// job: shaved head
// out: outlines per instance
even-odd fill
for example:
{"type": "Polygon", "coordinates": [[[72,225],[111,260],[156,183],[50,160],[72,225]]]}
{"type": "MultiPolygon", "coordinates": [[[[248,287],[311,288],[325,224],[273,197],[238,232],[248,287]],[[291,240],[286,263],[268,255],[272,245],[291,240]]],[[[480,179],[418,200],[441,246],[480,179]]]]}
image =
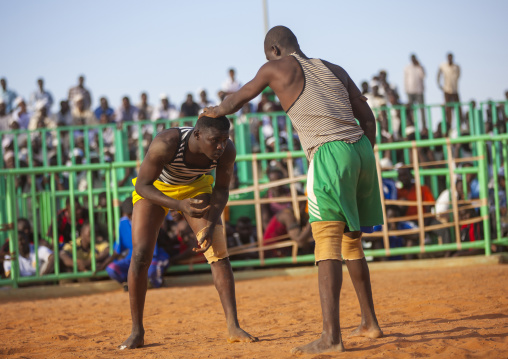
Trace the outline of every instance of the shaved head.
{"type": "Polygon", "coordinates": [[[273,46],[276,46],[282,49],[289,50],[295,50],[299,49],[299,45],[296,37],[292,31],[288,28],[284,26],[276,26],[271,28],[266,35],[264,43],[265,51],[273,46]]]}

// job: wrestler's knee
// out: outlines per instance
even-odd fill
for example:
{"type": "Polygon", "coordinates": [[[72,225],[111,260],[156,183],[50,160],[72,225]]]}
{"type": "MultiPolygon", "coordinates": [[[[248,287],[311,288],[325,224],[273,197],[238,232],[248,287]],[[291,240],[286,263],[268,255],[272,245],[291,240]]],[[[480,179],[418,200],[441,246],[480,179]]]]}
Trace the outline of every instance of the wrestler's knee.
{"type": "Polygon", "coordinates": [[[364,258],[363,248],[361,239],[362,239],[362,231],[355,231],[353,232],[344,233],[342,240],[342,257],[346,260],[353,260],[360,259],[364,258]]]}
{"type": "MultiPolygon", "coordinates": [[[[223,230],[223,225],[216,225],[213,232],[212,237],[212,244],[208,250],[204,254],[205,257],[210,264],[212,263],[228,257],[229,255],[227,249],[227,245],[223,230]]],[[[202,236],[205,229],[203,229],[195,235],[199,241],[202,236]]]]}
{"type": "Polygon", "coordinates": [[[153,255],[149,249],[150,248],[142,247],[137,247],[133,248],[132,257],[130,267],[135,271],[147,271],[151,263],[153,255]]]}
{"type": "Polygon", "coordinates": [[[341,253],[341,248],[343,232],[346,224],[344,222],[336,221],[319,221],[311,223],[313,236],[315,243],[315,262],[317,263],[324,260],[342,260],[341,253]]]}

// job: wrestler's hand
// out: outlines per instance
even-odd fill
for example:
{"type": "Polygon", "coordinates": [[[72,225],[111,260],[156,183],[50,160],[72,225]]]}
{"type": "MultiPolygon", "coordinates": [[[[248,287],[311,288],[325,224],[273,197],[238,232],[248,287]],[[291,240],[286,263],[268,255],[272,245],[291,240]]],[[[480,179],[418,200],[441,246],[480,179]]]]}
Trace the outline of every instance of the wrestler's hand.
{"type": "Polygon", "coordinates": [[[184,213],[194,218],[201,218],[207,213],[210,208],[210,205],[207,206],[203,208],[199,208],[198,204],[200,204],[204,201],[200,199],[190,198],[186,198],[188,199],[181,200],[180,203],[179,210],[184,213]]]}
{"type": "Polygon", "coordinates": [[[193,248],[193,251],[197,253],[203,253],[207,251],[210,247],[212,243],[212,236],[214,231],[214,227],[209,227],[205,228],[200,239],[198,239],[198,244],[201,248],[193,248]]]}
{"type": "Polygon", "coordinates": [[[209,106],[211,107],[206,107],[204,108],[202,113],[199,115],[199,119],[200,118],[204,116],[215,118],[219,117],[218,111],[218,106],[209,106]]]}

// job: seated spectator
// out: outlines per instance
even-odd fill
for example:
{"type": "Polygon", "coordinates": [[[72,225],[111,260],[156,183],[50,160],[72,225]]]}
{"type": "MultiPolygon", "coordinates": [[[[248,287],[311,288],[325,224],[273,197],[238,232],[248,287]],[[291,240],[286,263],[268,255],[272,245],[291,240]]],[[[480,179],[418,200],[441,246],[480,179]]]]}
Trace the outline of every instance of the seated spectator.
{"type": "MultiPolygon", "coordinates": [[[[127,284],[128,272],[130,265],[133,245],[132,242],[132,214],[133,210],[132,197],[128,197],[123,202],[121,206],[122,215],[119,226],[119,237],[115,244],[113,255],[105,262],[101,268],[105,268],[110,277],[120,283],[127,289],[127,284]]],[[[169,256],[163,248],[162,249],[157,242],[154,251],[153,259],[148,271],[148,278],[151,286],[155,288],[161,287],[163,283],[163,275],[169,264],[169,256]]]]}
{"type": "Polygon", "coordinates": [[[72,126],[86,126],[97,125],[98,121],[94,114],[85,106],[85,99],[82,95],[78,94],[73,97],[73,100],[75,105],[71,113],[72,117],[72,126]]]}
{"type": "MultiPolygon", "coordinates": [[[[109,256],[109,244],[105,241],[96,241],[95,248],[91,248],[90,231],[90,224],[87,222],[82,225],[80,231],[80,235],[76,240],[76,254],[77,268],[79,272],[91,270],[92,266],[92,250],[95,250],[95,256],[96,268],[102,268],[103,262],[105,262],[109,256]]],[[[72,243],[69,242],[64,245],[60,251],[59,256],[64,265],[63,271],[73,271],[72,243]]]]}
{"type": "Polygon", "coordinates": [[[27,129],[32,115],[27,109],[26,101],[21,97],[17,97],[15,101],[14,100],[15,109],[12,113],[11,118],[11,123],[16,122],[20,129],[27,129]]]}
{"type": "MultiPolygon", "coordinates": [[[[305,212],[305,202],[300,202],[300,222],[298,222],[291,208],[287,208],[280,211],[272,217],[264,233],[263,238],[264,245],[267,246],[274,243],[271,239],[281,236],[288,235],[291,240],[296,241],[298,248],[303,248],[308,254],[312,239],[312,233],[310,223],[308,223],[308,216],[305,212]]],[[[292,246],[265,251],[265,258],[291,256],[292,246]]]]}
{"type": "Polygon", "coordinates": [[[170,104],[168,95],[164,93],[160,95],[161,104],[156,108],[153,114],[152,120],[155,120],[153,121],[164,119],[169,120],[173,120],[178,118],[179,117],[179,113],[176,109],[174,105],[170,104]]]}
{"type": "MultiPolygon", "coordinates": [[[[35,247],[32,241],[34,236],[30,222],[25,218],[19,218],[17,222],[18,236],[18,245],[19,255],[18,259],[20,272],[20,276],[30,276],[36,274],[36,266],[37,258],[38,256],[39,266],[39,274],[42,275],[52,273],[54,268],[54,256],[52,251],[48,242],[40,238],[39,239],[37,255],[36,257],[35,247]]],[[[8,239],[0,249],[0,264],[3,263],[0,267],[3,272],[3,276],[7,277],[11,271],[11,258],[9,254],[9,239],[8,239]]]]}
{"type": "Polygon", "coordinates": [[[56,113],[53,116],[53,122],[58,126],[69,126],[73,124],[73,120],[70,109],[68,101],[64,100],[63,100],[61,101],[60,102],[60,110],[56,113]]]}
{"type": "MultiPolygon", "coordinates": [[[[242,246],[246,246],[251,245],[250,247],[255,248],[257,247],[257,240],[255,227],[254,227],[250,218],[245,216],[238,218],[236,225],[233,232],[227,239],[227,244],[229,249],[242,246]]],[[[235,260],[256,259],[259,257],[258,252],[248,252],[250,253],[245,253],[233,255],[230,255],[230,259],[235,260]]]]}
{"type": "MultiPolygon", "coordinates": [[[[468,191],[468,195],[466,196],[470,199],[478,199],[480,195],[480,186],[478,178],[476,173],[467,173],[466,176],[466,180],[468,191]]],[[[464,163],[462,167],[465,168],[469,168],[474,166],[470,163],[464,163]]]]}
{"type": "MultiPolygon", "coordinates": [[[[30,242],[29,236],[23,232],[18,232],[18,244],[19,256],[17,257],[19,266],[19,276],[32,276],[36,275],[36,255],[34,247],[30,242]]],[[[39,267],[40,275],[50,274],[53,268],[51,265],[53,253],[51,249],[43,245],[39,245],[37,254],[39,261],[39,267]]],[[[3,264],[5,276],[9,277],[12,270],[12,264],[11,255],[6,255],[3,264]]]]}
{"type": "Polygon", "coordinates": [[[94,114],[96,118],[100,120],[103,114],[104,115],[105,115],[107,119],[107,122],[113,122],[114,118],[114,109],[109,106],[108,101],[106,97],[101,97],[100,100],[100,106],[95,109],[94,114]]]}
{"type": "Polygon", "coordinates": [[[200,107],[195,101],[194,103],[193,97],[191,93],[187,94],[186,100],[181,106],[180,117],[191,117],[199,115],[200,107]]]}
{"type": "Polygon", "coordinates": [[[259,103],[258,102],[257,111],[259,113],[264,113],[271,112],[275,111],[277,106],[275,102],[270,100],[268,92],[263,92],[261,95],[261,99],[259,103]]]}
{"type": "MultiPolygon", "coordinates": [[[[262,205],[262,215],[263,227],[266,231],[266,229],[270,220],[280,211],[287,208],[293,207],[289,198],[287,202],[273,202],[266,204],[262,205]]],[[[269,198],[290,197],[291,193],[289,188],[286,184],[281,186],[278,186],[269,188],[266,193],[265,198],[269,198]]],[[[271,167],[268,171],[268,176],[269,182],[273,182],[284,178],[284,174],[280,168],[271,167]]]]}
{"type": "MultiPolygon", "coordinates": [[[[402,184],[402,188],[398,189],[398,200],[416,201],[417,197],[416,191],[417,189],[414,183],[414,178],[409,168],[398,168],[398,179],[402,184]]],[[[414,217],[409,221],[417,224],[418,207],[414,205],[412,205],[401,208],[403,216],[407,216],[414,217]]],[[[442,238],[443,243],[450,243],[451,241],[449,230],[447,227],[442,229],[426,232],[434,234],[442,238]]],[[[422,201],[427,202],[434,201],[434,198],[429,188],[425,185],[421,185],[421,197],[422,201]]],[[[424,216],[424,225],[428,226],[442,223],[434,216],[424,216]]],[[[432,206],[427,204],[428,205],[423,205],[423,214],[430,214],[432,206]]],[[[425,243],[428,244],[433,243],[430,237],[426,236],[425,243]]]]}
{"type": "Polygon", "coordinates": [[[38,110],[36,107],[38,102],[43,102],[45,105],[47,114],[51,114],[51,108],[53,104],[53,98],[50,92],[44,89],[44,81],[42,77],[37,80],[38,89],[33,92],[30,97],[30,106],[33,112],[38,110]]]}
{"type": "MultiPolygon", "coordinates": [[[[67,243],[72,241],[72,236],[71,203],[71,198],[69,197],[66,201],[66,207],[58,212],[57,217],[57,239],[60,245],[60,247],[67,243]]],[[[74,200],[75,216],[75,234],[78,235],[84,223],[88,221],[88,209],[81,206],[80,202],[76,199],[74,200]]],[[[53,229],[52,224],[48,230],[47,237],[53,238],[53,229]]]]}
{"type": "Polygon", "coordinates": [[[48,116],[47,107],[45,101],[41,100],[42,101],[37,102],[34,107],[36,111],[30,120],[28,127],[29,130],[34,130],[44,128],[56,128],[56,123],[48,116]]]}
{"type": "Polygon", "coordinates": [[[131,105],[129,97],[125,96],[122,99],[122,105],[116,110],[115,115],[115,121],[120,124],[121,123],[138,121],[138,110],[135,106],[131,105]]]}
{"type": "Polygon", "coordinates": [[[148,102],[148,96],[146,92],[142,92],[140,96],[140,102],[137,106],[139,112],[138,116],[140,120],[149,120],[152,118],[153,114],[153,108],[148,102]]]}

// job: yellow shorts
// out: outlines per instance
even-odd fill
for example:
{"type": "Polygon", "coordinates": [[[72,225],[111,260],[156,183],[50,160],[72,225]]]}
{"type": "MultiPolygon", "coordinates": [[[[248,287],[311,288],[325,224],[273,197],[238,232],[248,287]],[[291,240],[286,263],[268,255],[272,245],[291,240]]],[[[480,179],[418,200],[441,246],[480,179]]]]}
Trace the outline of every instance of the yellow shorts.
{"type": "MultiPolygon", "coordinates": [[[[156,180],[153,184],[155,187],[167,196],[178,200],[182,200],[188,198],[192,198],[205,193],[212,194],[212,185],[214,180],[211,175],[203,175],[193,182],[189,184],[181,185],[171,185],[158,180],[156,180]]],[[[142,199],[144,199],[134,190],[132,194],[133,204],[142,199]]],[[[165,210],[165,215],[167,215],[169,211],[169,208],[164,207],[160,206],[165,210]]],[[[137,178],[133,178],[132,182],[135,186],[137,178]]]]}

